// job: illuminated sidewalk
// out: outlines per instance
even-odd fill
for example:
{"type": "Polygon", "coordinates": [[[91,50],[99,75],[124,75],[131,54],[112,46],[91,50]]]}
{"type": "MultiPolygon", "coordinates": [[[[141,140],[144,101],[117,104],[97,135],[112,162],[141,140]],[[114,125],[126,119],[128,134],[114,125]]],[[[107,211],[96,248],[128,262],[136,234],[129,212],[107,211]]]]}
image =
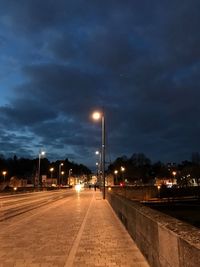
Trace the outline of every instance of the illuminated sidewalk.
{"type": "MultiPolygon", "coordinates": [[[[110,267],[114,266],[125,267],[148,267],[148,264],[120,221],[114,213],[107,200],[103,200],[101,192],[87,189],[78,193],[74,190],[68,191],[63,199],[63,190],[60,194],[60,200],[58,197],[60,193],[55,191],[56,201],[52,202],[39,208],[0,222],[0,267],[110,267]]],[[[37,193],[35,196],[42,198],[46,193],[37,193]]]]}
{"type": "Polygon", "coordinates": [[[72,248],[66,263],[64,267],[92,267],[96,266],[101,267],[109,266],[132,267],[145,267],[149,266],[141,253],[133,241],[120,221],[114,213],[107,201],[102,199],[102,195],[99,191],[95,191],[91,202],[72,248]]]}

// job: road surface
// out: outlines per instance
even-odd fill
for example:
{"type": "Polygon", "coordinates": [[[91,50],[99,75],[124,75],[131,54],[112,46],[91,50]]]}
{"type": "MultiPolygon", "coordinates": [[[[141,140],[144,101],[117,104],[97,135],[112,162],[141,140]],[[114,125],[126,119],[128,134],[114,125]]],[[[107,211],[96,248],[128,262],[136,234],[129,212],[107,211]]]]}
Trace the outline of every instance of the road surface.
{"type": "Polygon", "coordinates": [[[84,190],[78,193],[74,190],[62,191],[31,193],[31,194],[14,196],[0,197],[0,209],[1,213],[0,232],[0,267],[95,267],[118,266],[129,267],[147,267],[148,265],[142,255],[109,205],[107,201],[102,199],[102,195],[99,191],[89,190],[84,190]],[[21,212],[14,213],[21,208],[21,212]]]}

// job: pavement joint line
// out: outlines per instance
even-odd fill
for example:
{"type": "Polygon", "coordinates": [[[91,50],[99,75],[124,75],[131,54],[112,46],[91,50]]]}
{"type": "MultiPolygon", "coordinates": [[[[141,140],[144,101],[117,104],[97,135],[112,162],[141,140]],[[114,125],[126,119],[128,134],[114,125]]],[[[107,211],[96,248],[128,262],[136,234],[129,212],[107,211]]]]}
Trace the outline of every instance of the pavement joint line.
{"type": "MultiPolygon", "coordinates": [[[[106,199],[106,202],[114,216],[119,223],[123,229],[123,230],[136,246],[139,251],[141,252],[137,245],[133,239],[132,239],[125,226],[119,218],[110,204],[106,199]]],[[[147,261],[143,254],[141,253],[141,254],[143,257],[144,258],[141,263],[142,265],[145,261],[145,264],[146,264],[146,260],[147,261]]],[[[145,265],[146,266],[147,266],[149,265],[145,265]]]]}
{"type": "Polygon", "coordinates": [[[104,202],[106,202],[109,207],[109,208],[116,219],[125,231],[128,233],[124,225],[117,215],[116,214],[109,202],[107,200],[104,202]]]}
{"type": "Polygon", "coordinates": [[[74,262],[75,256],[76,253],[82,236],[85,226],[90,210],[94,201],[94,193],[92,198],[86,214],[84,218],[78,233],[76,238],[69,253],[67,260],[64,266],[65,267],[72,267],[74,262]]]}

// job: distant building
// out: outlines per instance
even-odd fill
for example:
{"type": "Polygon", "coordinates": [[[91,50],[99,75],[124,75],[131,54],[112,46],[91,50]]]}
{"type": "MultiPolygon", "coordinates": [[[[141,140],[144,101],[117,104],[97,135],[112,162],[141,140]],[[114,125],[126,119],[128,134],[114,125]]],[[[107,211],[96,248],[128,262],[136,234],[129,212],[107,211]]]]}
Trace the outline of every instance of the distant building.
{"type": "Polygon", "coordinates": [[[156,177],[155,182],[155,186],[158,186],[156,187],[164,185],[168,187],[172,187],[172,186],[177,184],[177,180],[173,178],[165,177],[156,177]]]}
{"type": "Polygon", "coordinates": [[[113,186],[114,184],[114,175],[113,174],[109,174],[106,178],[106,185],[109,186],[113,186]]]}
{"type": "Polygon", "coordinates": [[[10,178],[9,186],[14,188],[15,187],[27,187],[27,179],[22,179],[18,178],[15,176],[14,176],[10,178]]]}

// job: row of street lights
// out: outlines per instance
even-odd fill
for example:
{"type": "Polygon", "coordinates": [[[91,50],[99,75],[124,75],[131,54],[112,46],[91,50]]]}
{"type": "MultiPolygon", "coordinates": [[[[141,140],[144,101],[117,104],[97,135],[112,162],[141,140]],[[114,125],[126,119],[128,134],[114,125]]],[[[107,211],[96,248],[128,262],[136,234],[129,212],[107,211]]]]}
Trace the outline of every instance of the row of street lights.
{"type": "MultiPolygon", "coordinates": [[[[121,165],[120,170],[122,173],[123,183],[124,181],[124,177],[125,167],[122,166],[121,165]]],[[[118,184],[117,178],[119,171],[118,170],[114,170],[114,173],[116,177],[116,181],[118,184]]]]}
{"type": "MultiPolygon", "coordinates": [[[[41,151],[39,154],[38,170],[38,188],[40,184],[40,173],[41,159],[44,155],[45,157],[46,152],[45,151],[41,151]]],[[[63,171],[62,170],[62,166],[64,166],[64,163],[60,163],[59,165],[59,169],[58,184],[63,183],[63,176],[65,172],[63,171]]],[[[54,168],[52,166],[49,170],[51,174],[51,180],[53,177],[54,168]]],[[[72,169],[69,169],[69,178],[72,173],[72,169]]]]}

